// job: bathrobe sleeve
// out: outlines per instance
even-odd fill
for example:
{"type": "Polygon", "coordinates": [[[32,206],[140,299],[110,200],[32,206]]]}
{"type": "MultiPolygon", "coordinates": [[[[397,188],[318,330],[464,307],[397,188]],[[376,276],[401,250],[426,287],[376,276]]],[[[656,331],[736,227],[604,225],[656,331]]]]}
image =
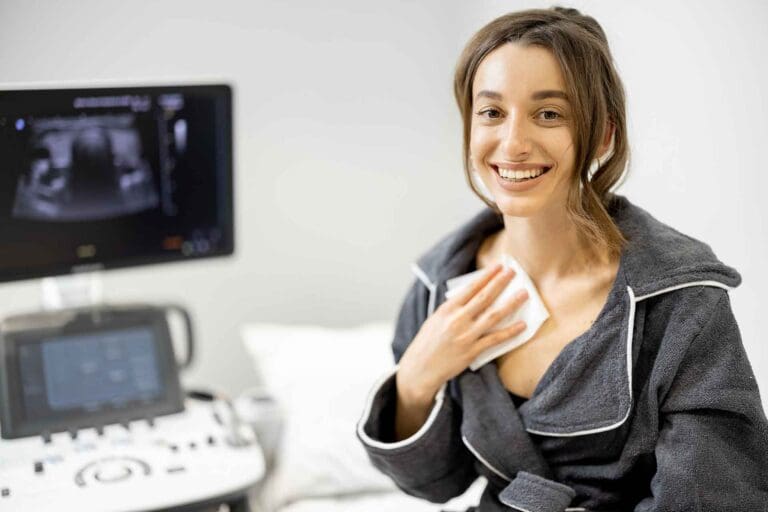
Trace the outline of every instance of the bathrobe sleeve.
{"type": "Polygon", "coordinates": [[[703,326],[687,348],[674,374],[669,389],[660,406],[659,435],[655,450],[657,469],[651,483],[652,497],[646,498],[636,506],[635,511],[763,511],[768,503],[768,426],[762,406],[756,381],[741,340],[740,332],[733,314],[727,292],[723,290],[714,307],[705,318],[703,326]]]}
{"type": "MultiPolygon", "coordinates": [[[[357,434],[374,466],[393,479],[396,485],[408,494],[437,503],[443,503],[463,493],[478,476],[474,468],[473,458],[462,443],[460,432],[461,414],[459,406],[447,391],[447,384],[439,391],[427,420],[419,430],[407,439],[394,442],[394,430],[397,393],[395,377],[398,365],[376,383],[369,395],[362,417],[357,426],[357,434]]],[[[397,322],[393,344],[395,362],[399,361],[408,345],[415,336],[427,315],[428,290],[417,280],[409,291],[403,303],[397,322]]]]}

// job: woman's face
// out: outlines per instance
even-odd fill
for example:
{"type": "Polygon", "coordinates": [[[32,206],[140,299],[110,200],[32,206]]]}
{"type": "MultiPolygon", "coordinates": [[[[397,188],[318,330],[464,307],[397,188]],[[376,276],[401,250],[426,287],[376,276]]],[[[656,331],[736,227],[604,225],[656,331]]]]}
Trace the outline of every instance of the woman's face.
{"type": "Polygon", "coordinates": [[[549,50],[540,47],[506,43],[491,52],[481,61],[474,78],[470,147],[471,163],[501,211],[508,216],[529,217],[552,207],[564,207],[567,199],[569,178],[574,171],[574,146],[571,128],[571,109],[565,94],[565,85],[557,61],[549,50]],[[543,169],[547,172],[535,178],[521,181],[512,171],[529,171],[533,177],[543,169]]]}

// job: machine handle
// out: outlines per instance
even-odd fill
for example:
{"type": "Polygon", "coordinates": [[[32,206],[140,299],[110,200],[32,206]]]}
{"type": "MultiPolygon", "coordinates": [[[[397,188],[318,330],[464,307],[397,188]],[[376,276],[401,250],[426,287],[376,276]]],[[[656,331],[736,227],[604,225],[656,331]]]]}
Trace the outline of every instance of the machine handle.
{"type": "Polygon", "coordinates": [[[186,341],[187,349],[183,360],[176,359],[179,370],[185,370],[189,368],[194,360],[195,348],[195,341],[193,324],[189,313],[186,308],[178,304],[166,304],[162,307],[168,312],[174,312],[180,315],[184,323],[186,330],[186,341]]]}

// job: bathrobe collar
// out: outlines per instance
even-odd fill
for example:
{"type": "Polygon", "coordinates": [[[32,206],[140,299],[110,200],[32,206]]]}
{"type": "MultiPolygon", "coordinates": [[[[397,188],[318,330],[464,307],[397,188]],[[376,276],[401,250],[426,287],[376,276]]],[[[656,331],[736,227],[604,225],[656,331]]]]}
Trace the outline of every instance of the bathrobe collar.
{"type": "MultiPolygon", "coordinates": [[[[503,474],[513,475],[516,469],[510,461],[492,460],[502,452],[494,449],[494,435],[484,435],[484,425],[502,424],[514,427],[517,416],[520,426],[509,433],[517,432],[521,450],[526,442],[520,434],[525,432],[549,436],[566,437],[597,433],[619,428],[626,420],[632,407],[632,339],[639,334],[634,330],[636,309],[639,302],[647,298],[687,286],[708,285],[731,289],[741,284],[741,277],[737,271],[719,261],[708,245],[682,234],[659,221],[621,195],[614,195],[608,211],[628,241],[621,255],[618,272],[605,305],[590,329],[566,345],[543,376],[531,398],[516,410],[498,377],[495,360],[474,372],[467,370],[457,378],[456,384],[463,402],[465,443],[474,451],[484,452],[488,462],[503,474]],[[489,397],[503,397],[504,408],[489,397]]],[[[471,268],[480,244],[490,234],[503,228],[502,217],[490,209],[484,209],[466,224],[451,234],[420,258],[413,268],[414,272],[430,291],[429,314],[445,300],[446,280],[466,273],[471,268]]]]}
{"type": "MultiPolygon", "coordinates": [[[[738,286],[741,282],[741,277],[737,271],[719,261],[707,244],[689,237],[660,222],[643,209],[633,204],[625,196],[614,194],[608,211],[629,242],[622,255],[627,283],[638,297],[679,284],[694,281],[714,280],[730,288],[738,286]]],[[[465,273],[475,257],[481,243],[488,235],[503,228],[503,220],[501,215],[486,207],[468,222],[450,234],[430,250],[420,257],[414,267],[414,273],[428,286],[436,286],[438,291],[443,290],[438,303],[444,300],[445,282],[449,279],[465,273]]]]}

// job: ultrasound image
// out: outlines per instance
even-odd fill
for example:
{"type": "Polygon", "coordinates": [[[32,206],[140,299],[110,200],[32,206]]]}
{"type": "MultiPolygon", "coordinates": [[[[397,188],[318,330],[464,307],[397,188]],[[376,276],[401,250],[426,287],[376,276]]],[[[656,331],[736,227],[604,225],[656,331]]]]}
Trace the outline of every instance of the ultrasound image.
{"type": "Polygon", "coordinates": [[[133,114],[119,114],[82,117],[37,119],[32,123],[27,163],[17,183],[13,211],[13,217],[32,220],[63,221],[79,221],[107,219],[140,212],[157,207],[159,196],[150,165],[143,156],[142,144],[133,114]]]}

